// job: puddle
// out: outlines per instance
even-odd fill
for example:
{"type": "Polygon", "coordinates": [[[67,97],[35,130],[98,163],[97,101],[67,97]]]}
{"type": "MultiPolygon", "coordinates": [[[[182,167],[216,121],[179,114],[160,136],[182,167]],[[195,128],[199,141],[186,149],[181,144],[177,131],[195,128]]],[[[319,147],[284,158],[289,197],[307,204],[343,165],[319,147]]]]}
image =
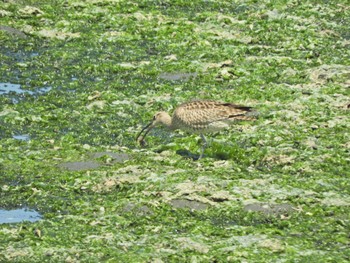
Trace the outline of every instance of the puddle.
{"type": "Polygon", "coordinates": [[[21,209],[7,210],[0,209],[0,224],[11,223],[16,223],[25,221],[34,222],[41,220],[42,217],[37,211],[25,208],[21,209]]]}
{"type": "Polygon", "coordinates": [[[159,76],[160,80],[161,79],[172,81],[187,81],[191,78],[194,78],[199,74],[195,73],[161,73],[159,76]]]}
{"type": "Polygon", "coordinates": [[[0,83],[0,95],[6,94],[9,95],[15,95],[14,99],[13,97],[12,99],[14,103],[17,103],[19,97],[25,95],[25,94],[32,95],[40,95],[44,94],[48,92],[53,88],[51,87],[45,87],[39,88],[34,91],[31,91],[22,89],[20,84],[6,83],[0,83]]]}
{"type": "Polygon", "coordinates": [[[18,93],[24,93],[24,90],[20,89],[21,85],[17,84],[7,83],[0,83],[0,94],[7,94],[11,92],[18,93]]]}
{"type": "Polygon", "coordinates": [[[13,135],[12,137],[17,140],[25,141],[29,141],[30,140],[30,136],[27,134],[22,134],[20,135],[13,135]]]}

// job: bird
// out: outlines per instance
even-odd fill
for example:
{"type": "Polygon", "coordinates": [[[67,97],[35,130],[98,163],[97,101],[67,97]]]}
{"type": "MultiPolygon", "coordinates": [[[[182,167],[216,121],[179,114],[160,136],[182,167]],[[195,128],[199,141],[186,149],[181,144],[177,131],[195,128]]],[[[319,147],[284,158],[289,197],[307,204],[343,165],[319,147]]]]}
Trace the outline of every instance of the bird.
{"type": "Polygon", "coordinates": [[[151,129],[159,125],[164,126],[171,130],[175,130],[180,129],[190,133],[199,134],[203,142],[199,158],[197,159],[201,159],[207,146],[207,141],[203,134],[208,133],[217,132],[227,128],[235,121],[244,120],[254,120],[253,108],[248,106],[244,106],[231,103],[212,100],[191,100],[193,101],[186,102],[176,107],[172,116],[171,116],[166,112],[162,111],[155,113],[151,122],[141,130],[141,132],[137,135],[136,140],[141,146],[145,146],[145,138],[151,129]]]}

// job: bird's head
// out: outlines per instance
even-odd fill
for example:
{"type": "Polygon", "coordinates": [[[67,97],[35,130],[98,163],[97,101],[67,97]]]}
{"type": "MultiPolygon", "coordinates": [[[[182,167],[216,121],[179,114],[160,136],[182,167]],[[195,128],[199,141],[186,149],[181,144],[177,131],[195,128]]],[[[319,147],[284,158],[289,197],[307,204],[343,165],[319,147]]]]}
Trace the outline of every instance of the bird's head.
{"type": "Polygon", "coordinates": [[[171,126],[171,118],[168,113],[164,112],[157,112],[153,117],[151,122],[143,128],[136,138],[136,141],[142,145],[142,146],[145,145],[145,141],[144,139],[151,129],[158,125],[163,125],[169,127],[171,126]],[[143,135],[141,134],[144,132],[145,132],[143,135]]]}

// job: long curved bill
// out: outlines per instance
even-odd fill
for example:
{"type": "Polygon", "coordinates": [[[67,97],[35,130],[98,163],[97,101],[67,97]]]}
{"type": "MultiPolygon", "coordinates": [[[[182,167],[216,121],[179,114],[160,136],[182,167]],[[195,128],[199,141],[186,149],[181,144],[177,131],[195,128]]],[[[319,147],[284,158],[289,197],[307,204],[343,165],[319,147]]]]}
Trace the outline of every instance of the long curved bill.
{"type": "Polygon", "coordinates": [[[153,125],[153,121],[148,124],[148,125],[143,128],[136,138],[136,140],[141,146],[145,146],[146,143],[144,139],[145,139],[146,136],[149,132],[154,126],[153,125]],[[142,136],[142,134],[145,130],[145,132],[142,136]]]}

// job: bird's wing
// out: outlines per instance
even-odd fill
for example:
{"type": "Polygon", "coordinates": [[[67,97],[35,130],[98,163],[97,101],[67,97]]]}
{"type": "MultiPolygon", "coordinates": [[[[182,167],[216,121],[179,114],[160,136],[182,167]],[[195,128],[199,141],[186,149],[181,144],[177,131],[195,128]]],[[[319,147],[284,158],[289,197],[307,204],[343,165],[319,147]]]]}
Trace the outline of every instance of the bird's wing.
{"type": "Polygon", "coordinates": [[[185,103],[177,107],[173,115],[173,121],[179,126],[191,126],[200,128],[215,122],[222,121],[230,121],[235,119],[239,119],[252,109],[249,107],[242,106],[229,103],[225,103],[214,101],[190,101],[192,102],[185,103]]]}

